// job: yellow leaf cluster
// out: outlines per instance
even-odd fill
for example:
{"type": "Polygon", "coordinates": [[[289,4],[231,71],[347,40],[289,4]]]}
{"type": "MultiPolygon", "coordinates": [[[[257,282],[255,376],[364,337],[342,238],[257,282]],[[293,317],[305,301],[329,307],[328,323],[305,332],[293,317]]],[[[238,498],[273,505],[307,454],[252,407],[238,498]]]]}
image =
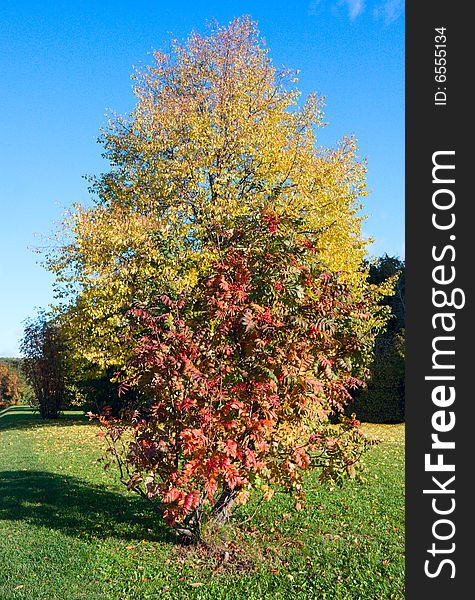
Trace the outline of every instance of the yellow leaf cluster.
{"type": "Polygon", "coordinates": [[[155,52],[153,65],[134,74],[136,106],[130,116],[113,118],[101,138],[112,169],[91,182],[97,201],[92,208],[75,207],[64,222],[63,240],[47,258],[48,267],[55,273],[61,292],[69,299],[68,322],[79,352],[91,360],[104,365],[122,363],[127,352],[122,340],[127,325],[126,312],[134,301],[146,301],[158,292],[173,294],[192,287],[218,257],[241,217],[270,209],[279,217],[301,222],[297,234],[315,246],[315,261],[363,292],[366,273],[362,265],[366,243],[361,236],[361,200],[365,193],[365,164],[358,159],[355,139],[346,137],[333,149],[318,146],[318,131],[324,124],[321,99],[313,94],[300,103],[294,74],[287,70],[276,70],[254,24],[249,18],[237,18],[226,27],[214,26],[207,37],[194,33],[183,43],[173,42],[169,54],[155,52]]]}

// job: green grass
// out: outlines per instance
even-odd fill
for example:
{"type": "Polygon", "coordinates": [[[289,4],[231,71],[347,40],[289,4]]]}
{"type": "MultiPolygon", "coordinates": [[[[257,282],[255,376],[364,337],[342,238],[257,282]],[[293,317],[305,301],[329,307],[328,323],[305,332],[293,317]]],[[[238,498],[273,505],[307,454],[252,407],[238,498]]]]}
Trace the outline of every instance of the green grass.
{"type": "Polygon", "coordinates": [[[404,425],[363,425],[368,435],[382,439],[383,443],[371,449],[366,461],[368,468],[367,483],[363,485],[352,482],[333,492],[313,484],[305,512],[294,512],[291,500],[284,495],[275,496],[240,533],[230,530],[209,550],[183,547],[141,500],[124,490],[112,472],[105,472],[96,459],[102,454],[95,427],[77,412],[68,412],[56,422],[43,422],[29,409],[15,406],[0,417],[0,598],[37,600],[102,599],[247,599],[403,599],[404,592],[404,425]]]}

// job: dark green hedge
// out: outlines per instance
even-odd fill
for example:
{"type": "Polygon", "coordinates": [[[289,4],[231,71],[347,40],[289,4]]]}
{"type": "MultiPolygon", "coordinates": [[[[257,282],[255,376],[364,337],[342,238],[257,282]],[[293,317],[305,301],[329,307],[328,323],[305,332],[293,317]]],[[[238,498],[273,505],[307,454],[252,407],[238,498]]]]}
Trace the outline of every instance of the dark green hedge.
{"type": "Polygon", "coordinates": [[[358,420],[375,423],[396,423],[403,422],[405,418],[405,371],[404,330],[395,333],[389,332],[379,337],[375,346],[375,357],[373,362],[371,378],[366,389],[357,392],[354,402],[350,405],[350,411],[356,413],[358,420]]]}

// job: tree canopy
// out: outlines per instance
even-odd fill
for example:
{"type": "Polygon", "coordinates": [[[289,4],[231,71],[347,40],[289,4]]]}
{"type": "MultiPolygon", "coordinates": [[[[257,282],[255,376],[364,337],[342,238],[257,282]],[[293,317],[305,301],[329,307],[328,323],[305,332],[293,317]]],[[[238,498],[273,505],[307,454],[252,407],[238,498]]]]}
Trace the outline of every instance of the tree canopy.
{"type": "Polygon", "coordinates": [[[276,70],[260,39],[256,24],[247,18],[238,18],[225,27],[215,26],[207,37],[194,33],[183,43],[173,41],[170,54],[155,52],[153,65],[134,74],[136,107],[128,117],[112,118],[101,139],[112,170],[90,180],[96,201],[92,208],[75,207],[67,217],[56,248],[47,255],[47,266],[56,274],[58,295],[71,301],[69,314],[78,346],[84,355],[105,365],[120,365],[131,350],[124,345],[122,334],[127,327],[126,311],[134,300],[148,301],[159,291],[175,296],[185,289],[191,290],[197,281],[223,253],[243,219],[269,209],[279,218],[291,223],[294,237],[317,248],[310,260],[358,288],[365,278],[363,261],[366,243],[361,234],[361,199],[365,194],[365,164],[357,159],[356,141],[348,136],[333,149],[318,147],[318,130],[324,126],[323,100],[312,94],[300,104],[296,75],[286,69],[276,70]]]}

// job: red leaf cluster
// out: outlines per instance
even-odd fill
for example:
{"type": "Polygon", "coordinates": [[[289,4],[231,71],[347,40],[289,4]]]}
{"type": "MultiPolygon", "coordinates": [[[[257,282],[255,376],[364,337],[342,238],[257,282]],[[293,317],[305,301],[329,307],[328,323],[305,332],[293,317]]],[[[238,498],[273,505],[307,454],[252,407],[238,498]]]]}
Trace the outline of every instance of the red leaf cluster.
{"type": "Polygon", "coordinates": [[[365,341],[358,334],[353,322],[368,313],[368,307],[354,298],[351,289],[326,272],[315,273],[304,260],[309,246],[304,242],[290,244],[283,231],[270,229],[280,221],[266,213],[261,220],[270,227],[258,230],[261,237],[244,251],[233,239],[210,275],[202,280],[193,293],[174,300],[165,294],[159,295],[156,311],[135,308],[129,312],[134,323],[135,349],[124,385],[138,387],[148,400],[127,424],[132,434],[121,455],[116,442],[122,435],[124,423],[104,419],[115,452],[135,490],[142,485],[147,497],[161,501],[168,524],[189,523],[209,505],[212,511],[222,504],[223,497],[245,501],[253,488],[262,488],[270,498],[269,489],[281,486],[295,494],[300,505],[303,501],[302,476],[308,468],[321,467],[324,480],[356,461],[364,442],[355,419],[344,420],[339,432],[327,422],[330,415],[344,407],[363,370],[357,358],[365,353],[365,341]]]}

